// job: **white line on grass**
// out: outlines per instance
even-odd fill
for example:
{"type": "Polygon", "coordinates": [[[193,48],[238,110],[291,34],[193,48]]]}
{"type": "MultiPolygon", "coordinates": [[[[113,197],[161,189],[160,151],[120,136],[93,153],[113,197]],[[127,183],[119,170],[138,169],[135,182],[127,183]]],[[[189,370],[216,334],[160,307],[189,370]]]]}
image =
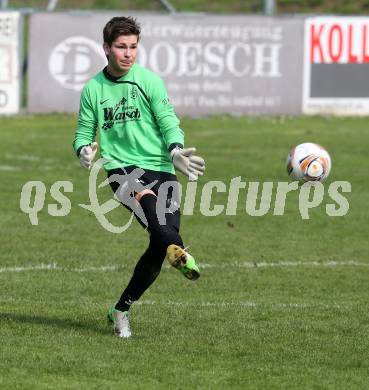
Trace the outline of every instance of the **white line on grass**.
{"type": "Polygon", "coordinates": [[[39,161],[40,159],[40,157],[39,156],[29,155],[23,155],[13,154],[7,153],[6,155],[5,153],[5,158],[13,160],[31,161],[39,161]]]}
{"type": "Polygon", "coordinates": [[[27,266],[23,266],[5,267],[0,268],[0,273],[22,272],[34,271],[43,270],[61,270],[62,268],[63,267],[59,267],[56,263],[50,264],[44,264],[40,264],[27,266]]]}
{"type": "MultiPolygon", "coordinates": [[[[332,303],[314,302],[309,303],[303,302],[266,302],[244,301],[221,301],[217,302],[205,301],[194,302],[176,301],[165,301],[141,300],[134,303],[134,306],[154,306],[158,307],[162,306],[184,308],[214,308],[218,309],[227,308],[236,308],[237,310],[258,309],[266,309],[271,308],[278,311],[294,309],[299,310],[307,309],[308,310],[328,310],[342,310],[363,309],[367,311],[367,305],[346,303],[342,303],[330,302],[332,303]]],[[[16,306],[18,299],[14,297],[0,297],[0,304],[10,303],[16,306]]],[[[94,306],[101,307],[101,303],[94,302],[90,302],[88,306],[94,306]]],[[[110,303],[107,302],[105,306],[108,307],[110,303]]],[[[22,297],[22,301],[24,304],[24,300],[22,297]]],[[[64,304],[69,303],[64,301],[64,304]]]]}
{"type": "Polygon", "coordinates": [[[168,301],[164,301],[160,302],[148,300],[136,301],[134,305],[152,305],[167,306],[190,307],[230,307],[253,308],[271,307],[277,309],[308,309],[313,308],[334,309],[338,309],[345,310],[349,309],[353,306],[351,305],[339,303],[324,303],[320,302],[312,303],[263,303],[251,301],[236,301],[227,302],[223,301],[215,302],[202,301],[198,302],[190,302],[168,301]]]}
{"type": "MultiPolygon", "coordinates": [[[[296,267],[328,268],[347,267],[362,267],[367,268],[369,267],[369,263],[358,262],[354,261],[341,262],[333,261],[329,261],[327,262],[233,262],[218,264],[199,263],[199,266],[204,269],[246,268],[266,268],[279,267],[283,268],[296,267]]],[[[31,271],[62,271],[79,273],[80,272],[103,272],[116,271],[127,267],[127,265],[110,265],[97,267],[95,266],[89,266],[78,268],[72,268],[63,266],[55,263],[46,264],[42,263],[28,266],[22,266],[4,267],[0,268],[0,273],[30,272],[31,271]]],[[[164,265],[164,268],[170,268],[170,265],[164,265]]]]}
{"type": "Polygon", "coordinates": [[[4,171],[8,172],[21,170],[20,169],[20,168],[15,166],[5,165],[0,165],[0,171],[4,171]]]}
{"type": "Polygon", "coordinates": [[[290,262],[286,261],[276,262],[256,262],[225,262],[221,264],[199,264],[204,268],[229,268],[227,267],[236,268],[254,268],[287,267],[339,267],[343,266],[360,267],[369,267],[369,263],[358,262],[354,261],[340,262],[334,261],[318,262],[314,261],[310,262],[290,262]]]}
{"type": "Polygon", "coordinates": [[[97,272],[116,271],[123,266],[110,266],[94,267],[94,266],[82,268],[69,268],[61,266],[56,263],[48,264],[44,264],[39,264],[21,267],[21,266],[10,267],[6,267],[0,268],[0,273],[18,272],[39,271],[43,271],[48,270],[46,271],[54,270],[58,271],[81,272],[97,272]]]}
{"type": "MultiPolygon", "coordinates": [[[[16,166],[4,165],[0,165],[0,171],[9,172],[24,170],[31,169],[27,166],[16,166]]],[[[43,165],[36,168],[33,168],[33,171],[37,170],[38,171],[49,171],[55,168],[49,165],[43,165]]]]}

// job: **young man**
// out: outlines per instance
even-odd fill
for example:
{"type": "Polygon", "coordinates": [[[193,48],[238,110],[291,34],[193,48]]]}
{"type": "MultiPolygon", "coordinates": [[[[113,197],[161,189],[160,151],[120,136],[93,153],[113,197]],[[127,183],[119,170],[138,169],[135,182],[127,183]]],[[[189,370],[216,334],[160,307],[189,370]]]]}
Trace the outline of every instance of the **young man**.
{"type": "Polygon", "coordinates": [[[186,277],[191,280],[195,280],[201,275],[194,259],[185,249],[179,233],[180,215],[177,205],[175,188],[164,197],[160,195],[160,186],[169,181],[175,187],[176,179],[174,167],[193,181],[205,172],[205,164],[203,159],[193,155],[195,148],[184,149],[184,136],[167,94],[163,81],[150,71],[135,63],[140,32],[140,27],[132,17],[115,17],[106,24],[103,31],[104,42],[103,47],[109,64],[85,85],[81,95],[78,124],[73,145],[83,167],[90,169],[98,147],[95,141],[97,127],[99,132],[100,149],[111,187],[121,201],[129,210],[134,211],[137,219],[149,231],[149,246],[136,265],[132,278],[116,304],[109,310],[108,317],[112,322],[115,334],[121,337],[130,337],[131,333],[128,320],[128,311],[133,302],[137,300],[154,281],[160,272],[162,264],[165,258],[186,277]],[[157,209],[167,210],[164,220],[158,216],[157,209]]]}

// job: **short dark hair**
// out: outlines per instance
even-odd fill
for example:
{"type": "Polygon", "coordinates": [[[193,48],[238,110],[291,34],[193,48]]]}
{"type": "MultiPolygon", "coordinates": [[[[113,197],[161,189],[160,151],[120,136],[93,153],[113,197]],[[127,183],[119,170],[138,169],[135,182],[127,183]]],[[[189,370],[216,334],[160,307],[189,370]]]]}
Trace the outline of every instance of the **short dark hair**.
{"type": "Polygon", "coordinates": [[[138,41],[140,36],[141,28],[137,21],[132,17],[114,17],[106,24],[103,30],[103,36],[104,42],[111,46],[112,42],[118,37],[122,35],[136,35],[138,41]]]}

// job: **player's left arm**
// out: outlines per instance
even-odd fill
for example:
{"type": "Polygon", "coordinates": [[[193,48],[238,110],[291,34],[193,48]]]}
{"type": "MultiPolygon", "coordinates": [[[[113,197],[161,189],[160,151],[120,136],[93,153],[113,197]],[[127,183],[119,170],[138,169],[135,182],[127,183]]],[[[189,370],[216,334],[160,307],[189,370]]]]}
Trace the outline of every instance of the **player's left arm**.
{"type": "Polygon", "coordinates": [[[158,125],[167,145],[168,151],[176,145],[183,148],[184,142],[184,133],[180,127],[180,122],[174,111],[174,109],[170,101],[163,81],[158,77],[156,77],[151,80],[150,106],[158,125]]]}
{"type": "Polygon", "coordinates": [[[205,169],[205,162],[201,157],[195,156],[193,153],[197,150],[194,148],[190,148],[184,149],[184,134],[180,126],[180,122],[174,111],[174,109],[169,99],[166,89],[162,80],[159,78],[155,80],[155,86],[152,91],[151,98],[151,109],[155,117],[161,132],[166,142],[167,148],[175,168],[184,174],[191,180],[197,180],[199,176],[203,176],[205,169]]]}

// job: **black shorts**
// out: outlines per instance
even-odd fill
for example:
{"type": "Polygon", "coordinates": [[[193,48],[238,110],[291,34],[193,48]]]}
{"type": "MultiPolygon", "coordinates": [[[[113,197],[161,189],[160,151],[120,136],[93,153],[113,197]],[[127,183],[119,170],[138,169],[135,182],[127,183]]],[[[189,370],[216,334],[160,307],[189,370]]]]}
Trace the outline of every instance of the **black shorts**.
{"type": "MultiPolygon", "coordinates": [[[[135,166],[128,166],[128,167],[112,169],[107,172],[110,185],[115,194],[120,189],[122,185],[127,187],[128,192],[132,198],[139,192],[145,189],[149,189],[153,191],[158,198],[164,202],[167,209],[173,208],[173,213],[166,213],[166,224],[173,226],[179,231],[180,223],[180,214],[179,205],[180,201],[179,196],[179,186],[176,175],[166,172],[162,172],[139,168],[135,166]],[[160,196],[165,193],[164,197],[160,196]]],[[[122,203],[127,209],[133,212],[132,208],[126,204],[122,203]]],[[[141,226],[146,227],[139,218],[135,215],[141,226]]]]}

